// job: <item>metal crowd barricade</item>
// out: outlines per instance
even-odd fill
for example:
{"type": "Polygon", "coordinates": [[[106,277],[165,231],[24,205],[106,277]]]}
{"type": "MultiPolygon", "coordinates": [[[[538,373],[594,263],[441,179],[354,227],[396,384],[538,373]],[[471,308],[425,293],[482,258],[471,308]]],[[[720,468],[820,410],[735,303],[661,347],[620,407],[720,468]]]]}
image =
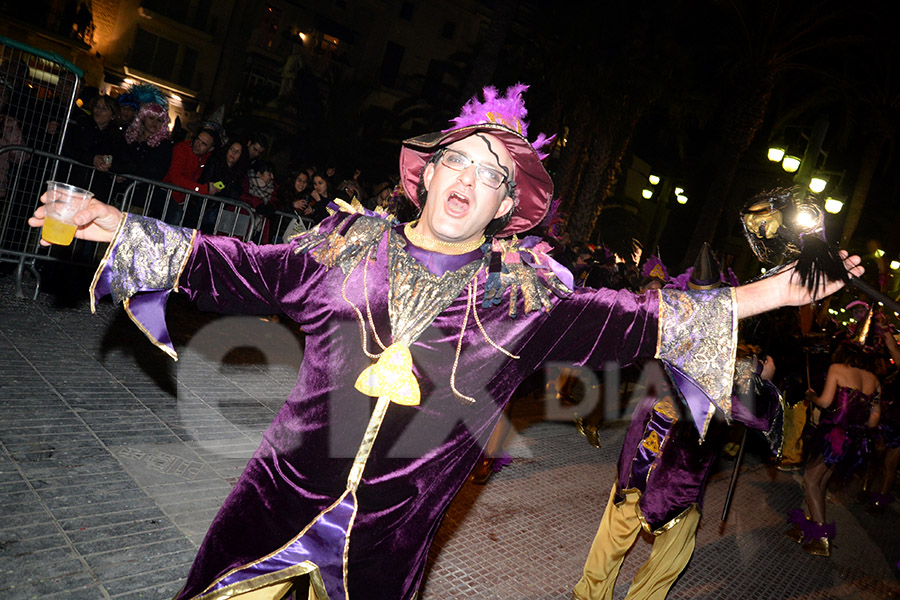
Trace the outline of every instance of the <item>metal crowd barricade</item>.
{"type": "Polygon", "coordinates": [[[257,234],[259,218],[249,205],[240,201],[201,194],[172,185],[126,174],[104,173],[63,156],[22,146],[0,147],[0,161],[6,154],[28,152],[32,159],[15,165],[9,174],[6,198],[0,206],[0,262],[16,262],[16,294],[24,298],[23,277],[26,270],[35,278],[34,298],[38,295],[40,287],[40,273],[36,266],[39,261],[63,263],[78,266],[93,266],[105,252],[105,245],[77,240],[70,246],[40,246],[40,231],[27,225],[27,220],[38,205],[47,180],[59,181],[92,191],[97,198],[127,212],[160,218],[171,224],[199,229],[204,232],[232,236],[249,242],[257,234]]]}
{"type": "MultiPolygon", "coordinates": [[[[31,47],[9,38],[0,35],[0,121],[4,126],[0,134],[6,144],[30,146],[45,152],[60,153],[65,135],[69,116],[73,109],[83,71],[56,54],[31,47]]],[[[2,199],[3,178],[0,174],[0,199],[2,199]]],[[[5,167],[0,163],[0,173],[5,167]]],[[[29,160],[24,155],[20,160],[29,160]]]]}
{"type": "MultiPolygon", "coordinates": [[[[302,217],[293,212],[275,211],[272,217],[269,218],[270,224],[270,230],[269,243],[285,243],[289,241],[292,236],[304,232],[310,228],[315,224],[313,220],[307,217],[302,217]]],[[[253,239],[259,244],[261,241],[261,232],[253,239]]]]}

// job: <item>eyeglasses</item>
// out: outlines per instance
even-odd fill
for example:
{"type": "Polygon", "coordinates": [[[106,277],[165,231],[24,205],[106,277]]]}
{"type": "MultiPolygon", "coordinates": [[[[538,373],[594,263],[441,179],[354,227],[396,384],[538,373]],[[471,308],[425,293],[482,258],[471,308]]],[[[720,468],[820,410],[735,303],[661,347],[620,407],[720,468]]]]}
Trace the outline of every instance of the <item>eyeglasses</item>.
{"type": "Polygon", "coordinates": [[[441,164],[455,171],[464,171],[474,164],[476,166],[475,173],[477,181],[495,190],[508,181],[507,175],[494,168],[477,162],[466,155],[458,151],[450,149],[444,149],[440,159],[441,164]]]}

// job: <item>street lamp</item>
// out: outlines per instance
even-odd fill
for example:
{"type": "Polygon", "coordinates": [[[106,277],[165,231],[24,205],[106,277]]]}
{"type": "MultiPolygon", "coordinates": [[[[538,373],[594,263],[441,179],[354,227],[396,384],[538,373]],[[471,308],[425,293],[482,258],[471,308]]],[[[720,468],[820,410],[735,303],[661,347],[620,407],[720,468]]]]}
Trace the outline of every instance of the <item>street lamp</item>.
{"type": "Polygon", "coordinates": [[[844,204],[843,200],[839,198],[831,196],[825,199],[824,207],[826,211],[831,214],[835,214],[839,213],[842,209],[844,204]]]}
{"type": "Polygon", "coordinates": [[[775,143],[768,148],[767,155],[768,160],[775,162],[781,162],[785,155],[786,151],[786,145],[782,143],[775,143]]]}
{"type": "Polygon", "coordinates": [[[828,179],[824,177],[818,176],[814,176],[810,178],[809,187],[810,190],[815,193],[821,193],[826,187],[828,183],[828,179]]]}
{"type": "Polygon", "coordinates": [[[653,194],[653,190],[646,188],[642,190],[641,194],[644,199],[648,199],[652,198],[653,194]]]}
{"type": "Polygon", "coordinates": [[[650,184],[654,186],[660,183],[660,177],[656,175],[651,174],[648,179],[650,184]]]}
{"type": "Polygon", "coordinates": [[[795,173],[799,168],[801,163],[801,159],[799,157],[791,155],[784,155],[782,162],[782,166],[783,170],[789,173],[795,173]]]}
{"type": "Polygon", "coordinates": [[[687,203],[688,201],[688,197],[682,193],[676,195],[676,199],[677,203],[683,205],[687,203]]]}

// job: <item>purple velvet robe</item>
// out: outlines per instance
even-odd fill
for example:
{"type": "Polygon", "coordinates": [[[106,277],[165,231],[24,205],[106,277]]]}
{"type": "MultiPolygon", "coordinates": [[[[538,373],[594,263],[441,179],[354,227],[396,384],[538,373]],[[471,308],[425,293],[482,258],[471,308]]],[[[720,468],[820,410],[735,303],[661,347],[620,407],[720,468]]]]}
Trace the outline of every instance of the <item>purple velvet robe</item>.
{"type": "MultiPolygon", "coordinates": [[[[498,305],[483,308],[485,269],[475,275],[478,321],[469,311],[469,291],[465,287],[410,346],[422,400],[418,406],[389,405],[364,467],[358,489],[348,497],[348,477],[375,402],[355,389],[354,380],[372,361],[363,351],[358,317],[371,312],[371,325],[386,346],[393,341],[389,303],[389,230],[373,243],[372,261],[364,259],[347,276],[338,266],[324,266],[312,252],[298,252],[297,243],[256,246],[225,237],[205,236],[128,215],[95,279],[95,295],[110,291],[161,347],[168,341],[155,308],[141,307],[141,315],[132,314],[142,291],[156,294],[157,306],[174,285],[195,300],[224,312],[283,313],[301,325],[306,335],[305,354],[296,385],[210,527],[179,598],[217,598],[290,578],[301,561],[313,564],[329,598],[412,598],[420,585],[429,548],[448,505],[476,463],[507,402],[522,380],[550,360],[598,367],[612,360],[624,365],[641,356],[670,358],[683,367],[694,346],[674,323],[658,324],[661,309],[689,332],[692,320],[716,315],[728,332],[734,321],[731,295],[718,297],[722,312],[679,292],[636,295],[626,291],[583,290],[563,298],[552,296],[552,310],[525,312],[520,292],[516,319],[509,316],[509,288],[498,305]],[[452,376],[459,392],[476,399],[472,404],[461,402],[450,389],[452,376]],[[486,341],[486,337],[517,357],[510,358],[486,341]],[[157,272],[176,271],[167,283],[157,272]]],[[[714,364],[734,359],[731,339],[711,343],[722,355],[701,354],[714,364]]],[[[321,223],[319,233],[348,225],[342,214],[321,223]]],[[[368,352],[380,351],[367,331],[368,352]]]]}

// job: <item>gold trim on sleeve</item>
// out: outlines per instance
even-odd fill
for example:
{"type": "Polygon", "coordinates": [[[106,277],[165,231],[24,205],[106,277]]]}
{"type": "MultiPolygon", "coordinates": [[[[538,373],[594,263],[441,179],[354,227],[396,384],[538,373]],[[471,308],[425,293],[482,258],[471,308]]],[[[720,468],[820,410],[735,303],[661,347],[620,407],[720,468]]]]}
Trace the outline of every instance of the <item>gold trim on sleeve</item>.
{"type": "Polygon", "coordinates": [[[90,302],[90,309],[92,314],[96,313],[95,296],[95,289],[101,275],[108,265],[108,262],[113,249],[117,243],[128,213],[123,213],[112,239],[108,244],[103,257],[99,264],[89,288],[90,302]]]}

